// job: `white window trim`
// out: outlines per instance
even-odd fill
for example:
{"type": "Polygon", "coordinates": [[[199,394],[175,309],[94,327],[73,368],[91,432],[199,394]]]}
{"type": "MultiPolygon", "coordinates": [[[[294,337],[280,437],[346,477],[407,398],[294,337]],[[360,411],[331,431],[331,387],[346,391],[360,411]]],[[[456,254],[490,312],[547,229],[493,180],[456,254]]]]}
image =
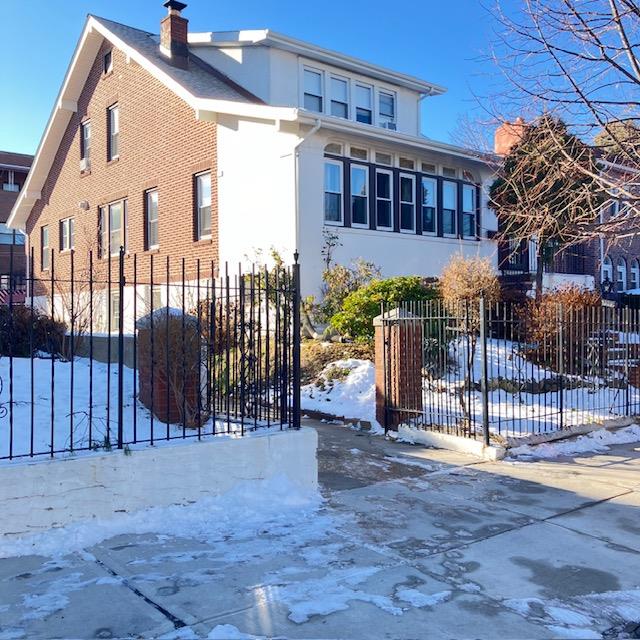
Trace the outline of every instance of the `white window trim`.
{"type": "Polygon", "coordinates": [[[434,231],[425,231],[424,226],[424,218],[423,213],[424,201],[421,197],[420,208],[420,213],[422,225],[422,234],[429,236],[437,236],[438,230],[438,181],[436,177],[432,177],[429,173],[428,175],[422,175],[420,185],[422,196],[423,182],[425,180],[430,181],[434,186],[434,231]]]}
{"type": "Polygon", "coordinates": [[[400,185],[399,192],[399,203],[400,207],[399,214],[399,229],[401,233],[410,234],[416,234],[416,215],[417,211],[416,202],[416,179],[415,175],[401,172],[399,175],[399,184],[401,184],[401,180],[404,178],[410,179],[412,184],[412,202],[402,200],[402,190],[400,185]],[[412,204],[413,207],[412,229],[402,229],[402,204],[412,204]]]}
{"type": "Polygon", "coordinates": [[[330,116],[342,119],[351,120],[352,116],[351,83],[349,78],[335,73],[329,73],[327,83],[327,89],[328,101],[326,112],[330,116]],[[331,108],[333,100],[333,97],[331,89],[331,80],[334,79],[346,82],[347,100],[346,104],[347,108],[347,115],[345,119],[340,116],[336,116],[331,113],[331,108]]]}
{"type": "Polygon", "coordinates": [[[201,209],[203,208],[200,202],[200,197],[199,180],[202,176],[209,175],[210,183],[210,194],[211,200],[209,204],[211,220],[209,224],[213,225],[213,213],[212,209],[213,201],[213,179],[212,171],[208,170],[206,171],[200,172],[195,175],[195,188],[196,192],[195,196],[196,204],[196,222],[197,226],[196,231],[196,241],[204,241],[211,240],[212,236],[212,229],[209,233],[201,234],[201,209]]]}
{"type": "MultiPolygon", "coordinates": [[[[384,169],[376,168],[375,171],[376,175],[375,186],[376,191],[375,198],[376,230],[387,231],[393,231],[394,225],[394,190],[393,171],[389,169],[384,169]],[[377,193],[377,174],[380,173],[388,175],[390,179],[390,198],[389,200],[391,205],[390,209],[391,219],[391,225],[387,227],[378,224],[378,211],[377,207],[379,198],[377,193]]],[[[387,200],[384,198],[380,198],[382,200],[387,200]]]]}
{"type": "Polygon", "coordinates": [[[459,231],[463,239],[477,239],[477,226],[478,198],[476,186],[472,184],[462,184],[462,206],[463,228],[459,231]],[[467,188],[471,188],[473,193],[474,209],[473,211],[464,211],[464,190],[467,188]],[[464,235],[464,216],[473,215],[473,228],[474,230],[472,235],[464,235]]]}
{"type": "MultiPolygon", "coordinates": [[[[394,102],[394,115],[393,120],[389,121],[397,126],[398,108],[398,101],[397,92],[381,87],[376,86],[375,90],[376,112],[377,116],[377,120],[376,125],[382,127],[383,122],[382,120],[382,116],[380,112],[380,96],[384,94],[392,97],[394,102]]],[[[383,116],[386,118],[388,116],[383,116]]]]}
{"type": "Polygon", "coordinates": [[[160,247],[159,238],[159,193],[157,188],[153,188],[145,191],[145,222],[147,227],[146,232],[147,241],[148,245],[145,250],[156,250],[160,247]],[[156,222],[158,231],[157,236],[157,242],[154,244],[149,243],[149,238],[150,222],[149,213],[150,209],[149,204],[150,197],[154,192],[157,197],[156,222]]]}
{"type": "MultiPolygon", "coordinates": [[[[324,180],[324,164],[330,164],[338,167],[340,179],[340,193],[339,191],[341,205],[340,210],[341,217],[339,221],[328,221],[326,218],[325,203],[325,195],[327,192],[325,183],[323,184],[322,197],[322,202],[323,220],[325,225],[336,226],[344,226],[344,163],[340,161],[326,158],[325,157],[323,167],[323,182],[324,180]]],[[[328,193],[339,193],[332,191],[328,193]]]]}
{"type": "Polygon", "coordinates": [[[458,193],[459,183],[452,179],[443,178],[442,183],[442,192],[443,196],[442,200],[443,224],[443,230],[442,237],[451,238],[457,238],[459,234],[458,223],[458,213],[459,215],[458,207],[458,193]],[[445,184],[450,183],[456,186],[456,200],[455,202],[456,206],[454,210],[454,225],[455,229],[454,233],[445,233],[444,230],[445,227],[444,222],[444,213],[445,209],[444,204],[444,198],[445,184]]]}
{"type": "Polygon", "coordinates": [[[360,80],[354,80],[355,85],[353,93],[353,121],[359,124],[370,126],[377,126],[376,107],[376,89],[374,85],[360,80]],[[370,92],[371,98],[371,104],[370,108],[371,114],[371,123],[365,123],[357,121],[357,111],[358,107],[357,98],[357,87],[367,88],[370,92]]]}
{"type": "Polygon", "coordinates": [[[369,172],[369,168],[368,166],[355,163],[352,163],[350,169],[350,193],[349,202],[351,217],[351,227],[355,228],[370,229],[370,213],[369,209],[371,193],[370,195],[369,172]],[[366,177],[366,204],[365,208],[366,214],[366,223],[355,223],[353,220],[353,197],[363,197],[353,193],[353,184],[352,177],[354,169],[364,169],[366,177]]]}
{"type": "Polygon", "coordinates": [[[72,251],[74,248],[74,244],[75,234],[71,235],[71,225],[74,217],[67,217],[60,220],[59,228],[60,230],[60,253],[66,253],[72,251]],[[68,247],[63,246],[63,240],[65,236],[63,230],[66,226],[66,236],[68,240],[68,247]]]}
{"type": "Polygon", "coordinates": [[[324,70],[308,64],[302,64],[300,72],[300,94],[299,98],[301,107],[302,108],[313,113],[321,113],[327,115],[330,113],[327,109],[327,74],[324,70]],[[321,97],[322,109],[319,111],[311,111],[305,108],[305,94],[307,93],[305,90],[305,71],[316,73],[320,75],[321,97]]]}

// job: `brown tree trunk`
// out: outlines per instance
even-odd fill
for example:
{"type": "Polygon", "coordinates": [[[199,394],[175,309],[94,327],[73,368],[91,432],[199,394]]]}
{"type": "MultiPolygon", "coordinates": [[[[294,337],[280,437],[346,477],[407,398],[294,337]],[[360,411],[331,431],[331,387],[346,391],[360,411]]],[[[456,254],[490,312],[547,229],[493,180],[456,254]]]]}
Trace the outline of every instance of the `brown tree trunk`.
{"type": "Polygon", "coordinates": [[[535,289],[535,297],[536,301],[540,301],[543,291],[544,262],[544,245],[540,240],[537,244],[537,253],[536,257],[537,261],[536,266],[535,289]]]}

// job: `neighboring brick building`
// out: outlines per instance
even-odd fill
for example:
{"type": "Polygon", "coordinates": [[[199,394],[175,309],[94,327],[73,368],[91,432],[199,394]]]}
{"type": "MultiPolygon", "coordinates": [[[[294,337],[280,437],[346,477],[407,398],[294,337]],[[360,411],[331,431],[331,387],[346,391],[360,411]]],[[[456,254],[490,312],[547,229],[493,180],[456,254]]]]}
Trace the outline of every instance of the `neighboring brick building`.
{"type": "Polygon", "coordinates": [[[15,202],[23,186],[33,159],[31,155],[0,151],[0,291],[5,291],[22,287],[26,272],[26,263],[24,247],[26,238],[22,232],[7,227],[6,223],[15,202]],[[11,270],[13,274],[13,284],[10,275],[11,270]]]}

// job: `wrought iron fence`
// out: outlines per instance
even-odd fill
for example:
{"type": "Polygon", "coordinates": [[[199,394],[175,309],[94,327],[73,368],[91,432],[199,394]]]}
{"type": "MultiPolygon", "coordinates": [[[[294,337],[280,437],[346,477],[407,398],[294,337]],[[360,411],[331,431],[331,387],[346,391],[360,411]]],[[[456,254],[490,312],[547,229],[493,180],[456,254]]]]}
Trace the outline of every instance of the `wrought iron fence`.
{"type": "Polygon", "coordinates": [[[48,263],[37,266],[31,253],[26,298],[9,291],[5,304],[0,304],[0,460],[128,447],[162,441],[228,434],[238,436],[263,428],[298,428],[300,423],[299,264],[288,266],[221,269],[205,261],[129,255],[122,249],[109,259],[97,259],[91,251],[81,260],[77,252],[50,253],[48,263]]]}
{"type": "Polygon", "coordinates": [[[381,324],[384,365],[384,419],[387,430],[403,423],[425,429],[483,439],[488,443],[492,433],[506,437],[557,431],[579,425],[604,422],[609,419],[640,414],[640,310],[626,308],[594,307],[571,309],[554,306],[532,317],[529,307],[506,303],[486,305],[482,302],[451,308],[439,300],[416,304],[406,303],[393,310],[384,309],[381,324]]]}

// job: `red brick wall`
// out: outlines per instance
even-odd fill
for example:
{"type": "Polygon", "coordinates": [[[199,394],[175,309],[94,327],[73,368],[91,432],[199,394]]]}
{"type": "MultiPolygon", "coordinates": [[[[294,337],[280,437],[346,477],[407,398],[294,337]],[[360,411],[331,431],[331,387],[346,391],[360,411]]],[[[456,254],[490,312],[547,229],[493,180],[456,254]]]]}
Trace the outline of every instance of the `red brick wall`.
{"type": "MultiPolygon", "coordinates": [[[[103,55],[112,46],[105,42],[97,56],[78,102],[78,111],[72,116],[42,191],[42,198],[36,203],[27,222],[27,229],[34,247],[35,277],[48,277],[40,271],[40,226],[49,224],[50,246],[55,248],[55,277],[67,275],[70,265],[69,253],[59,254],[59,220],[73,215],[75,219],[75,268],[85,268],[89,249],[97,254],[98,210],[100,205],[122,198],[127,198],[128,254],[125,267],[128,280],[132,276],[133,254],[138,253],[138,274],[141,279],[148,278],[150,252],[144,252],[144,191],[157,186],[159,194],[159,250],[154,252],[154,273],[164,276],[166,269],[166,255],[172,256],[172,278],[179,275],[181,258],[187,258],[187,273],[195,273],[196,258],[201,260],[203,274],[211,273],[211,263],[218,260],[218,248],[216,144],[216,125],[210,122],[196,121],[194,110],[134,62],[127,63],[124,53],[113,49],[113,71],[106,76],[103,72],[103,55]],[[194,241],[194,173],[211,169],[212,181],[212,240],[194,241]],[[107,108],[117,102],[120,110],[119,160],[107,162],[107,108]],[[91,174],[80,175],[80,122],[91,118],[91,174]],[[81,200],[90,203],[87,212],[78,208],[81,200]]],[[[95,270],[105,266],[106,261],[101,261],[95,270]]]]}

